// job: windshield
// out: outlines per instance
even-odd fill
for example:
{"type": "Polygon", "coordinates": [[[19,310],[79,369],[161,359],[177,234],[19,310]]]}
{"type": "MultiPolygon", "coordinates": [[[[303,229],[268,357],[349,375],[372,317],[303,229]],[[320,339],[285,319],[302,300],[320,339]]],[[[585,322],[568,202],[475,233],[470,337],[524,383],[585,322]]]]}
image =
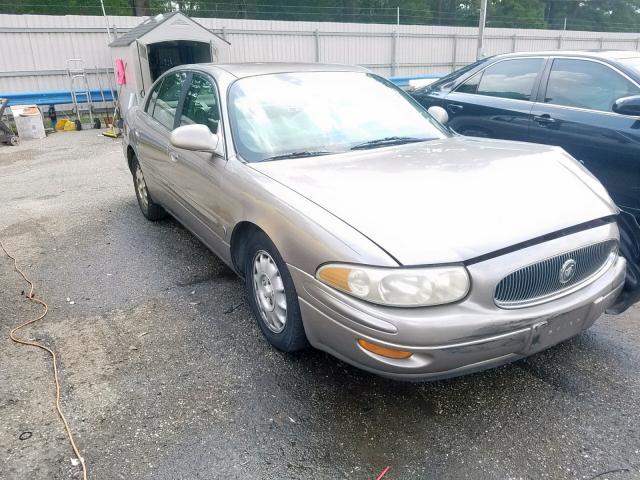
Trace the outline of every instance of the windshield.
{"type": "Polygon", "coordinates": [[[618,61],[623,65],[634,72],[636,75],[640,76],[640,57],[630,57],[632,58],[627,58],[619,59],[618,61]]]}
{"type": "Polygon", "coordinates": [[[416,93],[419,92],[431,90],[437,90],[446,87],[448,88],[452,85],[448,85],[453,83],[461,76],[489,60],[492,57],[486,57],[454,71],[440,78],[436,81],[417,90],[416,89],[416,93]]]}
{"type": "Polygon", "coordinates": [[[428,115],[426,111],[389,82],[371,74],[355,72],[300,72],[294,73],[262,75],[240,79],[233,84],[229,93],[229,110],[235,145],[240,157],[249,162],[331,154],[357,149],[376,148],[396,144],[431,140],[450,136],[447,130],[428,115]]]}

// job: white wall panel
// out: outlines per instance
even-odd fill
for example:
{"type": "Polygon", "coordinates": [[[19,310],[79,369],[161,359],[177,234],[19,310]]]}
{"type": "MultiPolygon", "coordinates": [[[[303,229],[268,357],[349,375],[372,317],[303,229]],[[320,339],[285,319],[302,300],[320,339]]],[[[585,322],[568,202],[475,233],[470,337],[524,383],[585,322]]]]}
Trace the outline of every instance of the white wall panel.
{"type": "MultiPolygon", "coordinates": [[[[457,27],[339,23],[333,22],[296,22],[208,18],[195,20],[231,41],[230,61],[287,61],[316,62],[316,41],[319,48],[320,61],[359,64],[385,75],[414,75],[424,73],[445,73],[475,60],[477,28],[457,27]],[[394,49],[393,35],[396,31],[400,34],[394,49]]],[[[104,17],[89,16],[0,15],[0,43],[3,49],[0,58],[0,92],[62,90],[68,88],[65,72],[67,59],[82,58],[87,69],[112,68],[104,17]]],[[[603,48],[633,50],[640,49],[640,34],[487,28],[484,52],[489,55],[514,51],[603,48]]],[[[109,23],[121,34],[143,21],[141,17],[109,17],[109,23]]],[[[90,80],[92,88],[98,88],[92,74],[90,80]]]]}

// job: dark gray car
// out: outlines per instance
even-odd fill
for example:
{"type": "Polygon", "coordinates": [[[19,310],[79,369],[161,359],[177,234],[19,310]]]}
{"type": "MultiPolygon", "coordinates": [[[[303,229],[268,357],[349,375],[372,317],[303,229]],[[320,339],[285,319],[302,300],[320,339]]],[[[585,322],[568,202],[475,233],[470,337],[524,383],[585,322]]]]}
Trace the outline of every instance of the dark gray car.
{"type": "Polygon", "coordinates": [[[586,166],[605,186],[617,204],[640,216],[640,53],[632,51],[604,51],[590,52],[555,51],[500,55],[485,59],[457,71],[426,87],[411,93],[424,107],[441,106],[447,110],[451,128],[464,135],[526,141],[560,146],[586,166]]]}

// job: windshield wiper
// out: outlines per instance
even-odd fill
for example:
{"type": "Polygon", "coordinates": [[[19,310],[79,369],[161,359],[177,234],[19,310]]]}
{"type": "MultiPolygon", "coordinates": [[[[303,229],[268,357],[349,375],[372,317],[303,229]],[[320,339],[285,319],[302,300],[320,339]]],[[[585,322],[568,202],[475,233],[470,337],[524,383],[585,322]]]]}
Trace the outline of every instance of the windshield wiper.
{"type": "Polygon", "coordinates": [[[298,158],[318,156],[331,154],[336,152],[326,151],[301,151],[297,152],[292,152],[284,154],[268,157],[260,161],[266,161],[286,159],[298,158]]]}
{"type": "Polygon", "coordinates": [[[397,136],[392,136],[383,138],[372,140],[358,144],[352,147],[351,146],[351,150],[355,150],[373,148],[380,146],[397,145],[409,143],[423,142],[424,141],[433,140],[430,138],[407,137],[397,136]]]}

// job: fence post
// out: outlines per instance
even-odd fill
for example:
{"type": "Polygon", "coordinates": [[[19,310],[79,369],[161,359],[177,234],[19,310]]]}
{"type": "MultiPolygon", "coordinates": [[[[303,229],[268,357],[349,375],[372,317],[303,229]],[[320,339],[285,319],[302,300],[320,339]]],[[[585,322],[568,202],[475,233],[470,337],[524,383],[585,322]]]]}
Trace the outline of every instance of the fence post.
{"type": "Polygon", "coordinates": [[[513,34],[512,37],[512,47],[511,49],[512,53],[516,52],[516,44],[517,38],[516,34],[513,34]]]}
{"type": "Polygon", "coordinates": [[[562,35],[559,35],[557,39],[557,49],[560,50],[562,49],[562,43],[563,39],[562,35]]]}
{"type": "Polygon", "coordinates": [[[320,43],[319,32],[317,29],[314,31],[315,45],[315,60],[318,64],[320,61],[320,43]]]}
{"type": "Polygon", "coordinates": [[[392,34],[393,43],[392,48],[392,53],[391,72],[391,76],[395,76],[397,72],[397,53],[398,47],[399,33],[396,29],[392,34]]]}
{"type": "Polygon", "coordinates": [[[640,39],[639,37],[636,41],[636,50],[639,51],[640,51],[640,39]]]}
{"type": "Polygon", "coordinates": [[[454,34],[452,37],[452,71],[455,71],[457,68],[457,43],[458,39],[457,35],[454,34]]]}
{"type": "Polygon", "coordinates": [[[599,42],[599,48],[602,49],[603,49],[604,38],[602,37],[600,37],[599,42]]]}

